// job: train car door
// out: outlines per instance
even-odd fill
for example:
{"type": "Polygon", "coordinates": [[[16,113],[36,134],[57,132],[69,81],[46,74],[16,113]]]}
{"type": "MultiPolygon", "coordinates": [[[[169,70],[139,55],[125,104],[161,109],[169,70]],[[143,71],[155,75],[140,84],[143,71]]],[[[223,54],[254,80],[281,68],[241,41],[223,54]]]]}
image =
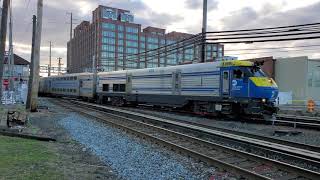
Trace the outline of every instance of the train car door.
{"type": "Polygon", "coordinates": [[[181,71],[175,71],[177,72],[173,72],[172,75],[172,94],[175,95],[180,95],[181,93],[181,71]]]}
{"type": "Polygon", "coordinates": [[[126,85],[126,93],[130,94],[132,91],[132,74],[127,74],[126,85]]]}
{"type": "Polygon", "coordinates": [[[223,69],[221,72],[221,95],[224,96],[229,96],[230,94],[230,71],[227,69],[223,69]]]}

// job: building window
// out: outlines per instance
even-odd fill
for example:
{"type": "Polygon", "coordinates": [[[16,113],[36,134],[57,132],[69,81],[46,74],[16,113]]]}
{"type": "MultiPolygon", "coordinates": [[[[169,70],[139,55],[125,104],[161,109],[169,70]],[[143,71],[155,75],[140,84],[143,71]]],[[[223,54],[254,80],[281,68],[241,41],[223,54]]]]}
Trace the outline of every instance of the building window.
{"type": "Polygon", "coordinates": [[[212,56],[215,57],[217,57],[217,53],[216,52],[212,52],[212,56]]]}
{"type": "Polygon", "coordinates": [[[148,44],[147,47],[148,50],[154,49],[158,48],[158,45],[154,44],[148,44]]]}
{"type": "Polygon", "coordinates": [[[115,50],[115,46],[113,45],[102,45],[102,51],[109,51],[114,52],[115,50]]]}
{"type": "Polygon", "coordinates": [[[114,38],[115,36],[115,32],[107,31],[103,31],[102,35],[103,33],[103,36],[112,37],[114,38]]]}
{"type": "Polygon", "coordinates": [[[145,50],[146,44],[144,43],[140,43],[140,48],[144,48],[145,50]]]}
{"type": "Polygon", "coordinates": [[[133,15],[132,15],[128,13],[121,13],[120,16],[121,16],[120,19],[122,22],[133,22],[134,18],[133,15]]]}
{"type": "Polygon", "coordinates": [[[140,48],[140,53],[144,53],[146,50],[142,48],[140,48]]]}
{"type": "Polygon", "coordinates": [[[118,39],[123,39],[124,38],[124,34],[122,33],[118,33],[118,39]]]}
{"type": "Polygon", "coordinates": [[[149,37],[147,41],[149,43],[154,43],[158,44],[158,38],[153,38],[149,37]]]}
{"type": "Polygon", "coordinates": [[[126,27],[126,32],[131,33],[133,33],[137,34],[138,32],[138,28],[134,27],[126,27]]]}
{"type": "Polygon", "coordinates": [[[126,48],[126,52],[129,54],[137,54],[138,53],[138,49],[136,48],[126,48]]]}
{"type": "Polygon", "coordinates": [[[126,41],[126,46],[131,47],[138,47],[138,43],[134,41],[126,41]]]}
{"type": "Polygon", "coordinates": [[[161,41],[161,45],[165,45],[166,44],[164,39],[161,39],[160,43],[161,41]]]}
{"type": "Polygon", "coordinates": [[[118,25],[118,31],[123,32],[124,30],[124,26],[122,25],[118,25]]]}
{"type": "Polygon", "coordinates": [[[140,36],[140,41],[145,42],[145,36],[140,36]]]}
{"type": "Polygon", "coordinates": [[[127,34],[126,37],[126,39],[131,40],[139,41],[138,40],[138,35],[134,34],[127,34]]]}
{"type": "Polygon", "coordinates": [[[115,57],[115,53],[113,52],[101,52],[101,57],[104,58],[114,58],[115,57]]]}
{"type": "Polygon", "coordinates": [[[115,44],[115,39],[113,38],[109,38],[103,37],[102,39],[102,43],[111,44],[115,44]]]}
{"type": "Polygon", "coordinates": [[[119,46],[123,46],[124,44],[124,40],[118,40],[118,44],[119,46]]]}
{"type": "Polygon", "coordinates": [[[118,52],[123,53],[123,47],[121,46],[122,47],[118,46],[118,52]]]}
{"type": "Polygon", "coordinates": [[[168,45],[176,43],[176,41],[171,40],[167,40],[167,43],[166,44],[168,45]]]}
{"type": "Polygon", "coordinates": [[[115,30],[115,24],[106,23],[102,23],[102,28],[105,29],[115,30]]]}
{"type": "Polygon", "coordinates": [[[105,7],[102,11],[102,16],[103,18],[116,20],[117,18],[117,11],[112,9],[106,8],[105,7]]]}
{"type": "Polygon", "coordinates": [[[212,48],[213,51],[217,51],[217,46],[215,45],[213,45],[212,48]]]}

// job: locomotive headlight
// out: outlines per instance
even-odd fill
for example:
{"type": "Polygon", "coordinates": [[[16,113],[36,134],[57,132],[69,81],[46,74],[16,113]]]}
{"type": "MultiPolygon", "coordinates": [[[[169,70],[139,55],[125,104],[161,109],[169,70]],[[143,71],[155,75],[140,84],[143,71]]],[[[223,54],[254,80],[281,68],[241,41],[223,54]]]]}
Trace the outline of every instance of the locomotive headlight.
{"type": "Polygon", "coordinates": [[[265,103],[266,101],[266,99],[262,99],[262,102],[265,103]]]}

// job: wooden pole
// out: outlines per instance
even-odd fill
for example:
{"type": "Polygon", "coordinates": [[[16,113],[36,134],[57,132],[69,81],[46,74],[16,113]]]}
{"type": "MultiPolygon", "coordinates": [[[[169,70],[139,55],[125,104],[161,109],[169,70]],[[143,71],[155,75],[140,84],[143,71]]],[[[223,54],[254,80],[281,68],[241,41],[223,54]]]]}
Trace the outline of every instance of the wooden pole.
{"type": "Polygon", "coordinates": [[[10,0],[3,0],[2,16],[1,21],[0,39],[0,99],[2,98],[2,94],[3,78],[3,71],[5,56],[5,47],[7,31],[7,25],[8,9],[10,4],[10,0]]]}
{"type": "Polygon", "coordinates": [[[52,56],[51,51],[52,47],[52,43],[50,40],[49,53],[49,61],[48,72],[48,76],[51,76],[51,68],[52,58],[51,60],[52,56]]]}
{"type": "Polygon", "coordinates": [[[202,38],[201,51],[201,55],[200,59],[201,63],[207,62],[206,61],[206,47],[205,42],[206,44],[206,39],[207,23],[207,0],[203,0],[203,14],[202,31],[202,38]]]}
{"type": "Polygon", "coordinates": [[[61,63],[61,59],[63,58],[60,57],[56,59],[58,59],[58,75],[59,75],[63,74],[61,72],[61,66],[64,64],[61,63]]]}
{"type": "Polygon", "coordinates": [[[38,99],[39,77],[40,78],[39,72],[40,68],[40,53],[41,39],[42,25],[43,5],[43,0],[38,0],[37,7],[37,15],[38,21],[37,19],[36,34],[35,40],[34,57],[34,64],[33,79],[32,86],[31,107],[31,111],[33,112],[37,111],[38,99]]]}
{"type": "Polygon", "coordinates": [[[96,96],[96,92],[97,80],[97,71],[98,73],[97,68],[97,59],[95,55],[93,57],[93,64],[92,68],[93,76],[93,97],[95,100],[96,96]]]}
{"type": "Polygon", "coordinates": [[[30,70],[30,74],[28,84],[28,92],[27,96],[26,109],[30,109],[31,107],[31,101],[32,87],[34,66],[34,47],[35,43],[36,29],[36,17],[37,16],[33,15],[33,21],[32,42],[31,57],[30,70]]]}

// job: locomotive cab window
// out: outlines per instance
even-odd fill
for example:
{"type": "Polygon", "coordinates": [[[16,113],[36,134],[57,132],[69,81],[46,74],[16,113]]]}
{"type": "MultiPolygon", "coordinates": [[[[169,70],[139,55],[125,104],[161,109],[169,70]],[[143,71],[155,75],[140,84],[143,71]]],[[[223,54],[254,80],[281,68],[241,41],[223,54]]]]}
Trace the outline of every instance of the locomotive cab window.
{"type": "Polygon", "coordinates": [[[251,67],[253,68],[250,68],[246,71],[249,71],[245,74],[248,74],[249,77],[266,77],[266,75],[261,69],[256,67],[251,67]]]}
{"type": "Polygon", "coordinates": [[[234,70],[233,71],[233,78],[235,79],[239,79],[243,78],[244,73],[243,72],[242,70],[238,69],[234,70]]]}

